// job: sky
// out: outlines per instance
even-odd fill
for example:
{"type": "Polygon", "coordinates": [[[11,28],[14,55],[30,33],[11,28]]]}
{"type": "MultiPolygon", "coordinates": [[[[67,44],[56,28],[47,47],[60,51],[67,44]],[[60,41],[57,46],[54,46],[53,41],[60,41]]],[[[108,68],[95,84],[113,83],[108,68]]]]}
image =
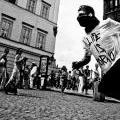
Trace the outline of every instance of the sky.
{"type": "MultiPolygon", "coordinates": [[[[73,61],[81,61],[84,56],[84,51],[83,46],[82,39],[85,34],[84,32],[84,28],[80,27],[76,19],[77,17],[77,11],[80,5],[89,5],[93,7],[95,11],[95,14],[100,21],[102,21],[103,15],[103,0],[60,0],[59,12],[58,17],[58,33],[56,38],[55,53],[56,64],[60,67],[61,67],[64,65],[70,70],[71,70],[71,66],[73,61]]],[[[91,68],[95,62],[95,60],[93,56],[92,59],[92,60],[89,65],[90,65],[91,68]]]]}

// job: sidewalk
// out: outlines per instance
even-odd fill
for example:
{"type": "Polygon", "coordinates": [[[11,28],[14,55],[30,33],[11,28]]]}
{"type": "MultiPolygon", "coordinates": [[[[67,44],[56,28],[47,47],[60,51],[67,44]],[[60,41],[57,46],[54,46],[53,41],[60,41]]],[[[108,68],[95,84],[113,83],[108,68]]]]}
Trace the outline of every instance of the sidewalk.
{"type": "MultiPolygon", "coordinates": [[[[65,89],[64,93],[71,95],[75,95],[84,97],[93,98],[93,91],[89,89],[88,92],[88,94],[80,93],[76,92],[78,91],[69,90],[65,89]]],[[[119,102],[120,104],[120,100],[118,100],[114,98],[109,97],[105,97],[105,101],[114,102],[112,101],[117,102],[119,102]]],[[[51,88],[49,89],[57,92],[61,92],[61,90],[56,88],[51,88]]]]}
{"type": "MultiPolygon", "coordinates": [[[[79,95],[80,96],[91,97],[92,99],[93,95],[93,91],[89,89],[88,92],[88,94],[82,93],[78,93],[78,91],[74,90],[69,90],[65,89],[64,93],[70,94],[73,95],[79,95]]],[[[53,88],[49,88],[54,91],[61,92],[61,89],[53,88]]]]}

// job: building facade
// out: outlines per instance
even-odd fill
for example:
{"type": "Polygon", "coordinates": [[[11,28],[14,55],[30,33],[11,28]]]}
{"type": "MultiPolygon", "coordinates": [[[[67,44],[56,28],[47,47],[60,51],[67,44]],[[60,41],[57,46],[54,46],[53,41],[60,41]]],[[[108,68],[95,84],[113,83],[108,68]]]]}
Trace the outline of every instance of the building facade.
{"type": "MultiPolygon", "coordinates": [[[[27,64],[30,65],[33,61],[37,63],[39,66],[40,56],[46,56],[50,57],[55,55],[54,54],[57,30],[57,24],[59,8],[60,0],[0,0],[0,54],[2,53],[5,47],[7,47],[11,50],[8,56],[8,72],[11,72],[13,65],[14,58],[15,54],[17,48],[22,48],[23,50],[23,55],[21,56],[24,56],[28,58],[27,64]]],[[[53,59],[54,63],[49,65],[49,69],[55,68],[55,59],[54,61],[53,59]]]]}
{"type": "Polygon", "coordinates": [[[120,22],[120,0],[105,0],[103,1],[104,3],[104,8],[103,19],[110,18],[115,20],[119,22],[120,22]]]}

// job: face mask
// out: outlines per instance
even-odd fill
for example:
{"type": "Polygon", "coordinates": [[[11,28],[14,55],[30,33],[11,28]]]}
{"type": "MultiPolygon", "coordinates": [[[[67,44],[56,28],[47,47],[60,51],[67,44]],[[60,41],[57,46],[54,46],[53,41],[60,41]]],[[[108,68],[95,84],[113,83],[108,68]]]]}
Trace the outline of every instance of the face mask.
{"type": "Polygon", "coordinates": [[[91,17],[89,16],[83,16],[79,17],[78,15],[77,19],[79,23],[82,27],[87,27],[90,23],[91,25],[91,17]]]}

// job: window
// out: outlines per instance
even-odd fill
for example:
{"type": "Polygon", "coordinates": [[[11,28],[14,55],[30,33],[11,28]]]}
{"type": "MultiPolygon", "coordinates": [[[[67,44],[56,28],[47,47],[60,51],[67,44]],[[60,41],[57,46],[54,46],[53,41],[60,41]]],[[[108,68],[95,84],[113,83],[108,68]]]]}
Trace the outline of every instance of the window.
{"type": "Polygon", "coordinates": [[[0,36],[4,37],[5,38],[10,38],[13,25],[13,21],[8,18],[7,18],[3,16],[2,15],[1,23],[0,32],[0,36]]]}
{"type": "Polygon", "coordinates": [[[5,0],[13,4],[17,3],[16,2],[16,0],[5,0]]]}
{"type": "Polygon", "coordinates": [[[35,11],[36,4],[36,0],[28,0],[27,8],[29,11],[34,13],[35,11]]]}
{"type": "Polygon", "coordinates": [[[118,5],[118,0],[115,0],[115,7],[119,6],[118,5]]]}
{"type": "Polygon", "coordinates": [[[110,9],[114,8],[113,7],[113,0],[110,0],[110,9]]]}
{"type": "Polygon", "coordinates": [[[42,1],[41,14],[41,15],[43,18],[48,19],[49,17],[50,5],[47,3],[43,1],[42,1]]]}
{"type": "Polygon", "coordinates": [[[118,5],[120,5],[120,0],[118,0],[118,5]]]}
{"type": "Polygon", "coordinates": [[[23,25],[22,28],[20,40],[20,42],[26,44],[26,45],[30,45],[31,36],[32,32],[32,29],[29,27],[25,25],[23,25]]]}
{"type": "Polygon", "coordinates": [[[40,31],[38,31],[37,36],[37,41],[36,39],[37,43],[36,41],[36,47],[40,49],[45,50],[45,46],[46,38],[46,33],[44,33],[40,31]]]}

